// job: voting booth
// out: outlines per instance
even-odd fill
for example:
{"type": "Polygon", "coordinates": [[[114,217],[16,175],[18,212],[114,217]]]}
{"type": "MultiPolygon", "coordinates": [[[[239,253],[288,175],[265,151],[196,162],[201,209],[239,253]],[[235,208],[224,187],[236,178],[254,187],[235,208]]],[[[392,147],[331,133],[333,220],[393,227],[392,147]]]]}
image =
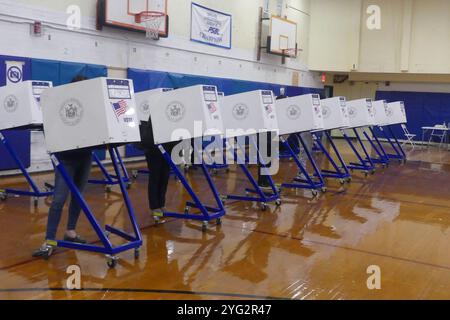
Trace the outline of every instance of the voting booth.
{"type": "Polygon", "coordinates": [[[126,79],[98,78],[69,84],[49,89],[43,92],[41,99],[43,110],[44,129],[46,136],[47,149],[50,153],[54,153],[85,148],[98,147],[110,145],[118,145],[140,141],[140,136],[134,94],[133,81],[126,79]]]}
{"type": "Polygon", "coordinates": [[[388,124],[389,120],[387,114],[388,109],[388,105],[387,101],[383,100],[377,100],[379,101],[374,101],[372,102],[375,118],[375,125],[379,126],[383,126],[388,124]]]}
{"type": "Polygon", "coordinates": [[[170,91],[162,92],[152,95],[152,104],[150,107],[155,144],[180,141],[193,138],[200,138],[206,136],[215,136],[223,134],[223,125],[217,89],[215,86],[203,85],[199,85],[170,91]],[[197,128],[200,124],[201,128],[197,128]]]}
{"type": "Polygon", "coordinates": [[[0,130],[4,130],[18,128],[38,126],[42,126],[42,112],[40,104],[40,94],[46,89],[52,87],[52,82],[44,81],[25,81],[20,83],[6,86],[0,88],[0,130]]]}
{"type": "Polygon", "coordinates": [[[244,131],[249,133],[266,132],[274,131],[278,132],[278,124],[277,115],[275,109],[275,99],[272,91],[264,90],[257,90],[223,97],[221,100],[223,112],[224,124],[227,130],[226,134],[227,138],[243,134],[238,132],[244,131]]]}
{"type": "Polygon", "coordinates": [[[347,101],[347,105],[350,125],[348,129],[352,129],[363,153],[363,154],[359,151],[345,131],[346,130],[341,130],[346,140],[356,156],[359,162],[353,162],[347,167],[352,170],[361,170],[367,177],[369,173],[375,174],[375,163],[363,142],[358,131],[359,127],[373,147],[373,142],[364,129],[364,127],[372,127],[376,124],[374,108],[372,100],[366,98],[351,101],[347,101]]]}
{"type": "Polygon", "coordinates": [[[388,103],[387,106],[387,112],[386,110],[388,120],[386,124],[388,125],[405,124],[407,123],[407,118],[406,113],[405,106],[403,101],[397,101],[399,102],[388,103]]]}
{"type": "Polygon", "coordinates": [[[45,190],[41,191],[27,171],[15,150],[15,146],[10,143],[1,131],[12,129],[42,129],[42,112],[40,102],[41,95],[44,90],[52,87],[52,82],[46,81],[25,81],[0,88],[0,141],[8,152],[29,184],[31,190],[20,190],[7,188],[0,191],[0,200],[6,200],[9,194],[28,196],[33,197],[34,205],[38,206],[38,198],[51,196],[54,193],[50,190],[54,187],[49,184],[45,184],[45,190]]]}
{"type": "Polygon", "coordinates": [[[322,110],[323,114],[324,130],[332,130],[337,129],[346,128],[350,126],[350,122],[347,107],[347,102],[345,97],[335,97],[321,100],[322,110]]]}
{"type": "Polygon", "coordinates": [[[162,93],[174,90],[170,88],[159,88],[157,89],[156,89],[145,91],[138,93],[137,92],[135,96],[137,109],[138,118],[140,122],[148,122],[148,121],[150,117],[150,107],[154,102],[155,96],[161,93],[162,93]]]}
{"type": "Polygon", "coordinates": [[[347,101],[347,106],[350,124],[349,128],[356,128],[375,125],[375,117],[373,109],[372,100],[370,99],[359,99],[357,100],[347,101]]]}
{"type": "Polygon", "coordinates": [[[317,130],[322,130],[324,126],[320,96],[316,94],[309,94],[278,100],[276,102],[276,108],[275,106],[278,121],[279,133],[281,135],[285,135],[294,133],[307,132],[317,130]]]}
{"type": "Polygon", "coordinates": [[[281,143],[288,152],[288,156],[294,160],[304,178],[300,179],[296,176],[293,183],[283,183],[281,187],[301,189],[311,189],[314,196],[318,196],[318,190],[326,192],[325,183],[313,157],[308,149],[304,140],[299,133],[323,130],[324,126],[322,108],[319,94],[308,94],[299,96],[282,99],[276,101],[276,111],[278,120],[279,132],[281,136],[295,134],[303,149],[315,172],[315,177],[311,176],[308,172],[305,166],[298,157],[298,153],[294,152],[290,144],[284,137],[280,137],[281,143]]]}
{"type": "Polygon", "coordinates": [[[174,212],[154,213],[154,219],[157,223],[164,217],[202,221],[202,231],[206,231],[210,221],[216,220],[217,225],[221,225],[221,218],[225,213],[224,206],[203,159],[203,153],[194,149],[197,159],[201,159],[199,166],[202,170],[214,199],[216,207],[206,206],[194,190],[169,153],[165,150],[163,144],[171,142],[181,142],[185,140],[222,136],[223,132],[223,124],[218,92],[216,86],[206,85],[198,85],[174,90],[168,89],[159,89],[142,92],[137,95],[137,104],[139,109],[140,121],[147,121],[151,116],[154,141],[158,146],[164,158],[193,200],[186,203],[185,213],[174,212]],[[190,209],[197,209],[201,212],[190,213],[190,209]]]}
{"type": "Polygon", "coordinates": [[[88,220],[95,231],[100,243],[95,245],[78,244],[65,241],[55,241],[55,246],[73,249],[102,253],[106,255],[108,267],[113,268],[117,265],[117,254],[134,248],[136,259],[139,255],[139,249],[142,245],[142,239],[119,165],[115,147],[127,143],[140,141],[139,124],[137,116],[134,95],[133,81],[128,79],[116,79],[103,77],[69,84],[48,89],[42,93],[41,98],[45,136],[47,148],[51,154],[52,162],[63,178],[70,190],[75,201],[79,203],[88,220]],[[109,150],[112,163],[125,204],[133,233],[133,235],[109,225],[102,228],[64,166],[58,159],[59,152],[88,148],[98,148],[105,147],[109,150]],[[107,235],[112,234],[125,240],[125,244],[116,246],[112,244],[107,235]]]}
{"type": "Polygon", "coordinates": [[[275,100],[273,92],[268,90],[258,90],[222,97],[221,102],[223,113],[223,120],[226,130],[225,137],[231,141],[236,141],[236,145],[240,153],[232,146],[228,149],[233,151],[235,160],[236,158],[239,166],[249,181],[253,188],[245,190],[247,196],[227,195],[226,199],[233,200],[255,202],[260,203],[263,210],[267,210],[267,204],[271,202],[275,202],[277,206],[281,205],[280,194],[271,177],[268,173],[268,169],[261,165],[265,169],[260,169],[266,171],[270,186],[271,191],[267,192],[263,192],[247,167],[247,149],[241,144],[240,139],[235,140],[234,138],[245,137],[249,137],[250,146],[256,149],[258,163],[262,164],[263,162],[256,142],[255,135],[259,133],[278,132],[278,123],[275,104],[275,100]],[[254,196],[249,195],[254,194],[254,196]]]}

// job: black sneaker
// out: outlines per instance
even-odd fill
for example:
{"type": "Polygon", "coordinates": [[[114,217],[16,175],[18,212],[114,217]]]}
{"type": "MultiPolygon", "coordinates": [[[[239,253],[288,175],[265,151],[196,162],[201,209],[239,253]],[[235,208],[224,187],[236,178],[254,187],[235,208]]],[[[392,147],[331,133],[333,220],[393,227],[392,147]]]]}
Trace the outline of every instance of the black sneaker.
{"type": "Polygon", "coordinates": [[[64,238],[64,241],[73,243],[82,244],[86,244],[87,242],[87,241],[78,235],[74,238],[68,237],[67,234],[64,238]]]}
{"type": "Polygon", "coordinates": [[[53,246],[48,244],[45,244],[42,246],[37,250],[33,252],[32,257],[37,258],[42,258],[46,260],[48,260],[52,254],[54,250],[54,248],[53,246]]]}

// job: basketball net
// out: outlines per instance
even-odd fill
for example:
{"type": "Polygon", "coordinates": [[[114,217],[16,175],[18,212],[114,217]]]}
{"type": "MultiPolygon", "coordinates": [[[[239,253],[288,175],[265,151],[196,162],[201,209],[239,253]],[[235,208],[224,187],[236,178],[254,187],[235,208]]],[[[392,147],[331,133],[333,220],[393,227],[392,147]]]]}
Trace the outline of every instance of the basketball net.
{"type": "Polygon", "coordinates": [[[146,37],[153,40],[159,40],[159,36],[160,28],[166,16],[165,14],[161,12],[151,11],[146,11],[148,12],[143,12],[139,14],[136,18],[136,21],[144,25],[146,30],[146,37]]]}

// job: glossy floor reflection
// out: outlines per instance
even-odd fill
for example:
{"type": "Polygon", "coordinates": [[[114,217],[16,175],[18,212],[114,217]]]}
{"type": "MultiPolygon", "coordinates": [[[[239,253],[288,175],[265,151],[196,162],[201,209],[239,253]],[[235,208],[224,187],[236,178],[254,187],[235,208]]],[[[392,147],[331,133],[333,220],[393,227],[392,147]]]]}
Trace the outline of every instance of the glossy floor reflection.
{"type": "MultiPolygon", "coordinates": [[[[396,163],[366,179],[361,173],[356,173],[352,184],[343,188],[336,182],[329,180],[329,192],[318,199],[312,199],[310,192],[289,190],[283,191],[283,205],[279,210],[272,206],[264,213],[255,205],[244,203],[227,203],[228,212],[221,227],[211,225],[208,233],[202,234],[200,223],[168,219],[163,225],[155,227],[147,209],[145,176],[140,176],[130,191],[144,238],[144,244],[140,260],[135,260],[132,252],[121,254],[119,266],[114,270],[109,270],[102,255],[60,249],[48,262],[31,258],[31,252],[43,241],[48,203],[42,200],[38,208],[34,208],[31,200],[26,198],[12,198],[0,203],[0,299],[250,299],[273,298],[304,299],[450,299],[450,152],[433,148],[424,151],[419,148],[409,153],[411,161],[401,166],[396,163]],[[82,291],[65,290],[67,277],[66,268],[74,263],[82,269],[82,291]],[[367,287],[367,268],[372,265],[380,266],[382,275],[382,289],[370,291],[367,287]]],[[[100,222],[130,229],[119,194],[105,194],[100,186],[89,186],[86,197],[100,222]]],[[[219,174],[214,178],[221,192],[239,190],[247,184],[240,172],[233,168],[229,174],[219,174]]],[[[183,209],[187,194],[178,182],[172,180],[169,193],[170,208],[183,209]]],[[[281,171],[277,178],[278,182],[297,173],[295,167],[288,162],[283,162],[281,171]]],[[[92,242],[97,241],[84,216],[78,230],[92,242]]],[[[192,171],[188,177],[198,191],[204,190],[206,183],[196,178],[200,175],[192,171]]],[[[0,188],[18,181],[18,186],[23,185],[22,180],[2,178],[0,188]]],[[[353,159],[344,143],[339,141],[347,160],[353,159]]],[[[36,177],[40,184],[53,178],[50,174],[36,177]]],[[[207,203],[210,195],[201,193],[207,203]]]]}

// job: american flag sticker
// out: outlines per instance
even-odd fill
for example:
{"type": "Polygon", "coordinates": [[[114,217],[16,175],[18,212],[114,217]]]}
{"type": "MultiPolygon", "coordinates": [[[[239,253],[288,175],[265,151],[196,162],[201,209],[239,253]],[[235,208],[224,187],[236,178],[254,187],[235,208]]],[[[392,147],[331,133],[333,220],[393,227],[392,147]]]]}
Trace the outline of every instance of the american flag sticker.
{"type": "Polygon", "coordinates": [[[111,103],[113,108],[113,110],[116,116],[117,120],[119,120],[119,117],[123,115],[128,111],[128,107],[126,101],[124,100],[122,100],[116,103],[111,103]]]}

